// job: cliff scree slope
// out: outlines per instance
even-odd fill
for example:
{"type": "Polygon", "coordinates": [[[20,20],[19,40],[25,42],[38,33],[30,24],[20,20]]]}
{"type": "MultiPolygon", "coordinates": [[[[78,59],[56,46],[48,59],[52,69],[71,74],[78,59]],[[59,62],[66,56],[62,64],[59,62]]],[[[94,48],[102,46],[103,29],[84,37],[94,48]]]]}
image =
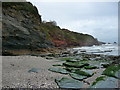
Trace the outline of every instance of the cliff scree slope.
{"type": "Polygon", "coordinates": [[[30,3],[28,2],[18,2],[20,3],[14,2],[4,2],[2,5],[2,25],[2,44],[3,52],[11,50],[36,50],[42,48],[46,48],[61,47],[80,46],[85,46],[98,45],[100,44],[99,41],[92,36],[91,35],[74,32],[70,31],[66,29],[62,29],[53,22],[43,22],[41,18],[41,15],[38,14],[38,12],[37,8],[30,3]]]}

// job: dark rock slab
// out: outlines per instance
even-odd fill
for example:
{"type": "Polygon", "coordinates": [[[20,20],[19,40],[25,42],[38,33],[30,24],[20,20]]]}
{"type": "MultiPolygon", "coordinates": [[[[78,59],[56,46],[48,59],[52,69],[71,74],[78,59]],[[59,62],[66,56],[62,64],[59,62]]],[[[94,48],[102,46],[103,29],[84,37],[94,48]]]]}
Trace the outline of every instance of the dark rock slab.
{"type": "Polygon", "coordinates": [[[94,83],[93,81],[93,84],[89,87],[94,88],[117,88],[118,81],[119,80],[112,77],[107,77],[101,76],[103,77],[98,77],[94,83]]]}
{"type": "Polygon", "coordinates": [[[71,89],[79,89],[83,87],[83,82],[73,79],[64,77],[61,79],[55,79],[56,84],[57,83],[60,88],[71,89]]]}
{"type": "Polygon", "coordinates": [[[116,78],[120,79],[119,72],[120,74],[120,65],[112,65],[110,66],[104,70],[102,74],[105,75],[116,78]]]}
{"type": "Polygon", "coordinates": [[[50,68],[47,70],[51,70],[50,71],[59,73],[63,74],[67,74],[70,73],[66,70],[62,68],[50,68]]]}

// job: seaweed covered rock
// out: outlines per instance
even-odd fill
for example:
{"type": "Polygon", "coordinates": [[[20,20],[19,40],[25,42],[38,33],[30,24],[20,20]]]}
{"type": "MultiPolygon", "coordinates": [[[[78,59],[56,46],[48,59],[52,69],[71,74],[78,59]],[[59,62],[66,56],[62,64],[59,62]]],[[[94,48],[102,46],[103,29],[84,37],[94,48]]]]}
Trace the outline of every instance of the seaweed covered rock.
{"type": "Polygon", "coordinates": [[[75,62],[66,62],[64,63],[63,64],[63,65],[71,67],[74,67],[81,68],[85,66],[86,66],[90,65],[87,63],[75,62]]]}
{"type": "Polygon", "coordinates": [[[70,73],[69,75],[73,78],[77,80],[82,80],[88,77],[86,76],[74,73],[70,73]]]}
{"type": "Polygon", "coordinates": [[[48,70],[52,71],[53,72],[64,74],[68,74],[69,72],[66,70],[62,68],[49,68],[48,70]]]}
{"type": "Polygon", "coordinates": [[[72,73],[74,73],[84,76],[90,77],[94,75],[94,73],[92,71],[88,70],[77,70],[72,73]]]}
{"type": "Polygon", "coordinates": [[[83,83],[83,82],[70,78],[62,77],[64,78],[59,79],[55,79],[55,81],[58,85],[60,88],[63,88],[66,89],[64,88],[69,89],[78,89],[82,88],[84,84],[83,83]]]}
{"type": "Polygon", "coordinates": [[[105,75],[116,78],[120,79],[120,74],[119,76],[120,70],[120,65],[112,65],[110,66],[104,70],[102,74],[105,75]]]}
{"type": "Polygon", "coordinates": [[[97,69],[99,67],[95,66],[86,66],[83,68],[88,69],[97,69]]]}
{"type": "Polygon", "coordinates": [[[97,77],[95,81],[94,81],[90,87],[91,88],[116,88],[118,83],[118,80],[114,78],[110,77],[102,76],[101,77],[97,77]]]}

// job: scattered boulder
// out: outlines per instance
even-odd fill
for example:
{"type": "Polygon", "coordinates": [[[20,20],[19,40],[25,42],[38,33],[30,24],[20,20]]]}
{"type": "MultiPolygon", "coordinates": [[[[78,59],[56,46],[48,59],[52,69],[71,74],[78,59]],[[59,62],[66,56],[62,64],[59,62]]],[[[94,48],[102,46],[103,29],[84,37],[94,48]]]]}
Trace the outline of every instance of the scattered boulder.
{"type": "Polygon", "coordinates": [[[40,69],[36,68],[33,68],[28,71],[29,73],[33,72],[36,73],[40,72],[40,69]]]}
{"type": "Polygon", "coordinates": [[[120,79],[118,72],[119,74],[120,72],[120,65],[112,65],[110,66],[104,70],[102,74],[105,75],[110,76],[108,77],[113,77],[119,79],[120,79]]]}
{"type": "Polygon", "coordinates": [[[62,77],[64,78],[59,79],[55,79],[55,81],[58,85],[60,88],[67,89],[78,89],[82,88],[84,84],[83,83],[83,82],[70,78],[62,77]]]}
{"type": "Polygon", "coordinates": [[[48,70],[52,71],[53,72],[64,74],[68,74],[69,72],[66,70],[62,68],[49,68],[48,70]]]}
{"type": "Polygon", "coordinates": [[[89,66],[89,64],[87,63],[75,62],[66,62],[62,64],[69,67],[72,67],[81,68],[85,66],[89,66]]]}
{"type": "Polygon", "coordinates": [[[82,80],[87,78],[87,76],[82,75],[74,73],[70,73],[69,75],[73,78],[78,80],[82,80]]]}

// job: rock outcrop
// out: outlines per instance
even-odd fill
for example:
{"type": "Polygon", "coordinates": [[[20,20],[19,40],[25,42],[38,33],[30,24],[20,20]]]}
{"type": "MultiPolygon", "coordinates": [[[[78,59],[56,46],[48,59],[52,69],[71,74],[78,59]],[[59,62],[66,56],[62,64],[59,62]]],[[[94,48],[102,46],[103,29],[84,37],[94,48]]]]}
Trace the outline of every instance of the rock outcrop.
{"type": "Polygon", "coordinates": [[[3,3],[3,12],[2,19],[3,17],[2,23],[3,21],[2,25],[3,23],[2,37],[3,41],[2,39],[3,52],[5,50],[13,49],[11,50],[16,49],[30,49],[32,50],[40,48],[44,48],[53,47],[52,43],[51,42],[46,40],[45,38],[45,34],[41,32],[40,32],[39,28],[41,21],[41,17],[38,13],[37,9],[30,3],[18,3],[12,2],[14,3],[3,3]]]}
{"type": "Polygon", "coordinates": [[[5,52],[11,50],[30,50],[32,51],[37,50],[43,48],[61,47],[80,46],[84,46],[99,45],[99,41],[92,36],[87,34],[72,32],[66,29],[62,29],[54,23],[52,22],[42,22],[41,15],[38,14],[38,12],[37,8],[30,3],[28,2],[9,2],[5,2],[1,5],[3,5],[2,16],[2,37],[2,46],[3,52],[5,52]]]}

